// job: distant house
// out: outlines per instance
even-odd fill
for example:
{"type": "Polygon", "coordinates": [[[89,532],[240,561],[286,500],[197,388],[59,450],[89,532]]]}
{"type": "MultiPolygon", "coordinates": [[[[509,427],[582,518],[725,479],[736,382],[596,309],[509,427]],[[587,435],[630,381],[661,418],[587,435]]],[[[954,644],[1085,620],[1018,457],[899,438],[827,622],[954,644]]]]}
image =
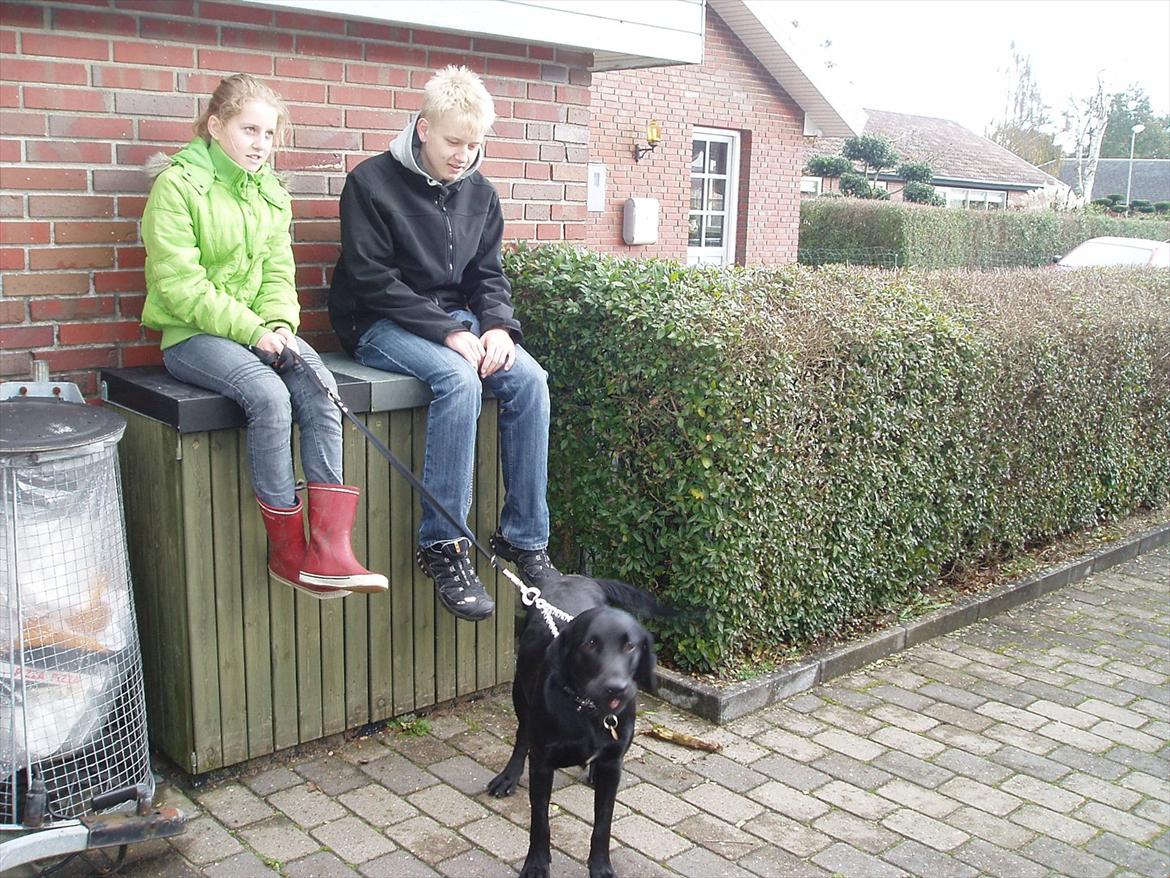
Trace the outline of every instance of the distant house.
{"type": "MultiPolygon", "coordinates": [[[[902,162],[927,163],[933,171],[932,185],[947,200],[947,206],[994,210],[1022,204],[1031,192],[1044,189],[1064,190],[1061,182],[1003,147],[955,122],[940,118],[866,109],[868,117],[863,134],[884,137],[892,143],[902,162]]],[[[844,139],[823,137],[809,145],[806,155],[839,155],[844,139]]],[[[812,195],[833,189],[836,181],[806,176],[802,182],[803,194],[812,195]]],[[[878,183],[890,191],[892,200],[899,200],[903,182],[890,170],[878,176],[878,183]]]]}
{"type": "MultiPolygon", "coordinates": [[[[1152,202],[1170,201],[1170,159],[1135,159],[1132,164],[1132,187],[1129,198],[1148,200],[1152,202]]],[[[1088,200],[1104,198],[1116,194],[1125,197],[1129,183],[1130,163],[1129,158],[1100,158],[1098,162],[1092,191],[1088,195],[1088,200]]],[[[1041,169],[1058,177],[1064,183],[1075,190],[1077,180],[1076,158],[1066,157],[1042,165],[1041,169]]]]}

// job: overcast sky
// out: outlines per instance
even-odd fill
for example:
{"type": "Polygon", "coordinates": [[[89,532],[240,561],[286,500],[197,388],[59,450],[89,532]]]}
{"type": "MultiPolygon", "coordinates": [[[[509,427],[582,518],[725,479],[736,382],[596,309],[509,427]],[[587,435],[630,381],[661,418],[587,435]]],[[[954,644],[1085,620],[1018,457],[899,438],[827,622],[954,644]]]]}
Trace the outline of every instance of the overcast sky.
{"type": "Polygon", "coordinates": [[[1155,114],[1170,114],[1170,0],[861,0],[747,0],[760,17],[789,27],[793,20],[800,22],[795,34],[812,55],[833,60],[838,77],[848,83],[861,107],[948,118],[982,135],[991,121],[1002,117],[1008,88],[1006,72],[1011,62],[1013,40],[1020,54],[1031,57],[1032,73],[1058,127],[1070,97],[1084,98],[1094,93],[1099,70],[1108,93],[1139,83],[1150,97],[1155,114]],[[819,47],[826,39],[832,42],[826,50],[819,47]]]}

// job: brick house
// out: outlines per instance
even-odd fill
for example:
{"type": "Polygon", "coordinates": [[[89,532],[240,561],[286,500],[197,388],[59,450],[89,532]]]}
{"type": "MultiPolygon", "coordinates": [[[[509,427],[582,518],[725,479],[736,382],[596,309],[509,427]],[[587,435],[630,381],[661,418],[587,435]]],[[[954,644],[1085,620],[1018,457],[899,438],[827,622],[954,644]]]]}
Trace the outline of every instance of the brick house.
{"type": "Polygon", "coordinates": [[[501,192],[508,240],[580,242],[600,250],[710,262],[786,262],[795,257],[802,139],[810,133],[850,136],[864,118],[839,111],[839,105],[741,0],[644,0],[587,6],[543,0],[462,0],[440,3],[378,4],[325,0],[33,0],[0,4],[0,379],[28,378],[34,360],[44,361],[55,378],[77,382],[88,396],[96,395],[99,369],[160,363],[157,336],[138,325],[145,294],[139,222],[149,188],[143,162],[156,151],[174,152],[189,140],[197,109],[225,73],[250,72],[272,83],[292,107],[293,136],[275,160],[294,196],[294,245],[305,335],[322,351],[337,348],[324,308],[328,278],[339,248],[338,199],[346,172],[387,145],[421,103],[421,87],[437,67],[463,63],[480,73],[496,100],[498,118],[488,142],[483,170],[501,192]],[[658,244],[629,248],[620,238],[621,206],[631,194],[662,199],[658,244]],[[656,151],[636,163],[633,142],[651,114],[659,118],[665,136],[656,151]],[[587,175],[591,161],[610,170],[602,210],[587,211],[587,175]],[[694,149],[723,160],[692,169],[694,149]],[[707,247],[688,246],[688,221],[699,241],[707,247]]]}
{"type": "Polygon", "coordinates": [[[819,135],[845,137],[860,133],[866,117],[823,67],[802,53],[791,33],[760,17],[746,0],[707,0],[703,62],[695,65],[594,72],[589,130],[591,184],[599,167],[604,167],[604,204],[590,208],[586,242],[591,249],[631,256],[650,256],[704,264],[762,264],[795,262],[799,221],[799,184],[807,139],[819,135]],[[658,239],[654,244],[627,246],[622,235],[624,203],[630,197],[660,200],[658,239]],[[650,119],[658,120],[663,139],[653,152],[636,161],[634,148],[645,145],[645,129],[650,119]]]}

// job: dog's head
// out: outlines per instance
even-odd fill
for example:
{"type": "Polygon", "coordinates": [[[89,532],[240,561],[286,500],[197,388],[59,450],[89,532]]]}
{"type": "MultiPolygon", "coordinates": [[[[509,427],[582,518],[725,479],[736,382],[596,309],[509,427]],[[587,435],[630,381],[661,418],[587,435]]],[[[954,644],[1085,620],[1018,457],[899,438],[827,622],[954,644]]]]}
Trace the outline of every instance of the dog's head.
{"type": "Polygon", "coordinates": [[[632,702],[639,689],[652,693],[657,692],[656,665],[652,636],[634,617],[622,610],[607,605],[586,610],[567,624],[549,646],[547,658],[565,681],[581,697],[591,700],[602,712],[618,713],[632,702]]]}

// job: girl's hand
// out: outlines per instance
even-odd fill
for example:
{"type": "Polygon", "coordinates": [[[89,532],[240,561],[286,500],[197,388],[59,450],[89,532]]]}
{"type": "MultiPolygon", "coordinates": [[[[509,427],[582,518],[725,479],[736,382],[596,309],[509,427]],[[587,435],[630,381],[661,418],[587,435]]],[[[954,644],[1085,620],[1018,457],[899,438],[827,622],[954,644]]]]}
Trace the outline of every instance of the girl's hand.
{"type": "Polygon", "coordinates": [[[280,337],[286,347],[290,348],[293,353],[300,354],[299,347],[295,336],[287,327],[280,327],[275,330],[275,334],[280,337]]]}
{"type": "Polygon", "coordinates": [[[285,346],[285,341],[277,332],[267,331],[257,342],[255,347],[263,352],[278,356],[282,353],[285,346]]]}

